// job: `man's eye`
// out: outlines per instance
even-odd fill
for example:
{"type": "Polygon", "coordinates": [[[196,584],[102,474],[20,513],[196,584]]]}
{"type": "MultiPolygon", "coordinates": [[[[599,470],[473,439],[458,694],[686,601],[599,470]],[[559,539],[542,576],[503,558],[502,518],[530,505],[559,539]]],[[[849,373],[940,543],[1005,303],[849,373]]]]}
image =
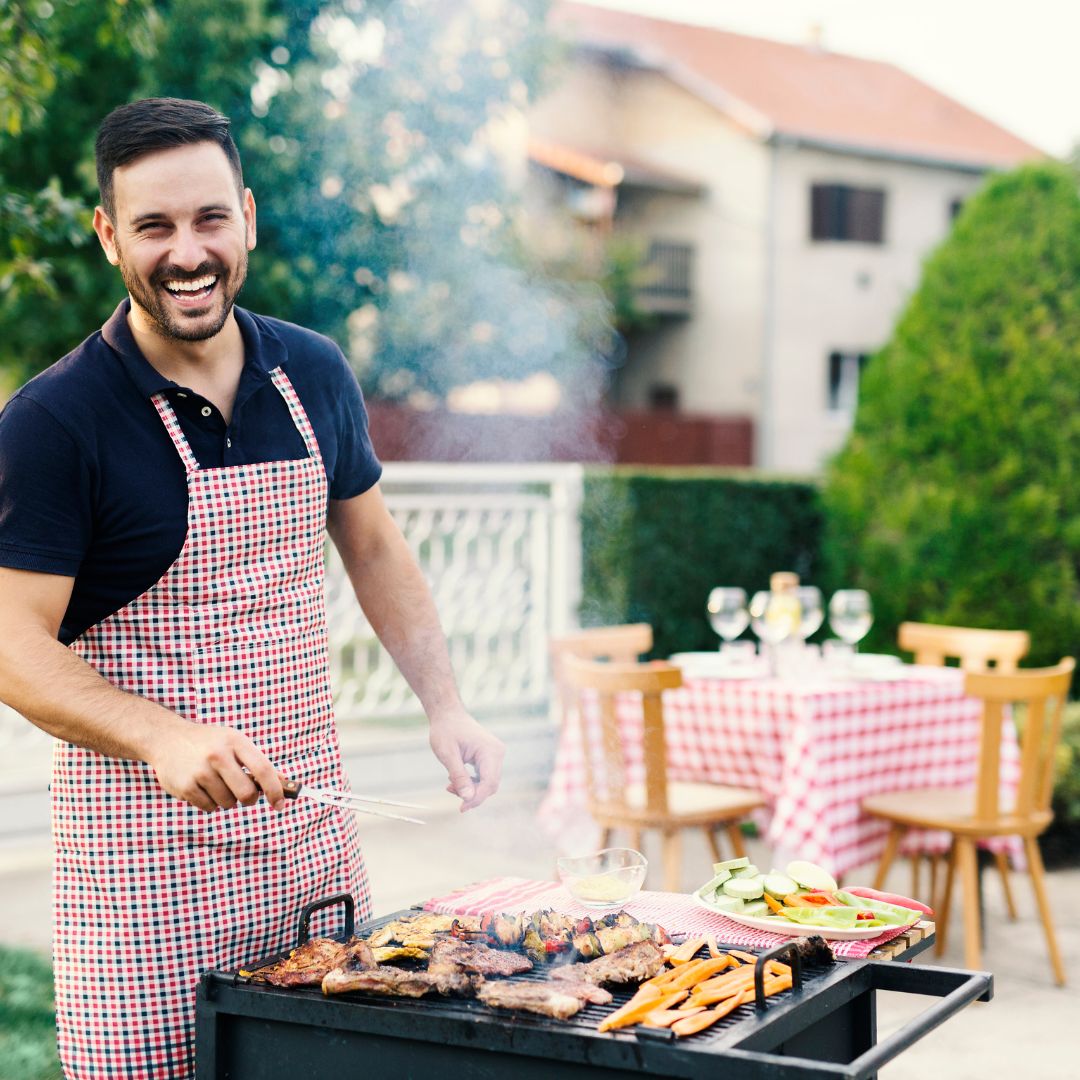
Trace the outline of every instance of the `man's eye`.
{"type": "Polygon", "coordinates": [[[161,230],[165,228],[165,224],[161,222],[151,222],[149,223],[145,223],[139,226],[137,230],[139,232],[146,232],[156,230],[161,230]]]}

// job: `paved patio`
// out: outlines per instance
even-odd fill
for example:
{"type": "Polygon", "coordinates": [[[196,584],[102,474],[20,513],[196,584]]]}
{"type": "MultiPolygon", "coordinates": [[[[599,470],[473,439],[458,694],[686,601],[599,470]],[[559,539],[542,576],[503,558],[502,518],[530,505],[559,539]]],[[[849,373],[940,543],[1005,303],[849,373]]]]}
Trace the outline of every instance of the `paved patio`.
{"type": "MultiPolygon", "coordinates": [[[[1051,876],[1059,939],[1073,984],[1063,991],[1052,984],[1041,930],[1024,877],[1017,876],[1015,888],[1022,915],[1014,925],[1007,922],[996,875],[986,874],[986,905],[989,921],[984,965],[996,974],[996,998],[987,1005],[975,1004],[937,1030],[881,1073],[884,1080],[911,1080],[942,1076],[960,1080],[1037,1075],[1043,1080],[1071,1079],[1080,1073],[1080,869],[1056,870],[1051,876]]],[[[464,816],[457,813],[451,797],[425,790],[417,800],[432,806],[426,828],[364,818],[363,835],[377,913],[389,912],[469,882],[500,875],[553,876],[555,849],[537,827],[534,814],[541,792],[519,778],[489,804],[464,816]]],[[[0,942],[49,950],[49,856],[39,843],[0,851],[0,942]]],[[[929,1002],[900,995],[880,995],[879,1030],[883,1037],[929,1002]]],[[[686,835],[683,888],[690,890],[709,877],[711,860],[702,837],[686,835]]],[[[960,926],[956,921],[944,965],[963,967],[960,926]]],[[[903,893],[909,881],[906,866],[899,866],[889,885],[903,893]]],[[[768,865],[771,855],[762,844],[750,842],[755,861],[768,865]]],[[[510,762],[513,773],[520,777],[528,762],[510,762]]],[[[655,853],[647,842],[646,855],[655,853]]]]}

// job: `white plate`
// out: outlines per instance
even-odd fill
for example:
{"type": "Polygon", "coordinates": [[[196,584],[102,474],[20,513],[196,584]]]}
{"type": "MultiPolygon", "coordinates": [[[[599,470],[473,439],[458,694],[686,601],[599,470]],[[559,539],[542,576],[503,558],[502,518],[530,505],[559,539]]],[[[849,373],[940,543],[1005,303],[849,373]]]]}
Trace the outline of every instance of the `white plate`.
{"type": "Polygon", "coordinates": [[[722,915],[741,925],[790,937],[819,935],[824,938],[834,940],[853,940],[875,938],[893,927],[887,926],[848,929],[804,924],[786,920],[781,925],[776,917],[761,917],[747,916],[718,909],[707,903],[695,892],[692,896],[698,905],[708,911],[722,915]]]}
{"type": "Polygon", "coordinates": [[[686,677],[695,678],[731,679],[735,680],[760,678],[768,674],[763,664],[757,659],[750,662],[733,662],[717,653],[697,653],[691,652],[674,654],[669,657],[669,662],[682,668],[686,677]]]}

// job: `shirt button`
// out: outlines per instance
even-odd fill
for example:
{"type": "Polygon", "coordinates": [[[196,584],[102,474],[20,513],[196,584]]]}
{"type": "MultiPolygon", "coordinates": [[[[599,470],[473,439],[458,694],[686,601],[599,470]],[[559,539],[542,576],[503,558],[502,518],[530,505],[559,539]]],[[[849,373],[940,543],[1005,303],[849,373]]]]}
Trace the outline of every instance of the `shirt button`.
{"type": "Polygon", "coordinates": [[[177,392],[177,397],[179,398],[186,399],[188,395],[186,393],[182,392],[177,392]]]}
{"type": "Polygon", "coordinates": [[[226,444],[227,448],[231,448],[232,444],[231,440],[232,439],[227,437],[226,442],[226,444]]]}
{"type": "Polygon", "coordinates": [[[213,409],[209,406],[203,406],[200,411],[203,417],[211,417],[213,409]]]}

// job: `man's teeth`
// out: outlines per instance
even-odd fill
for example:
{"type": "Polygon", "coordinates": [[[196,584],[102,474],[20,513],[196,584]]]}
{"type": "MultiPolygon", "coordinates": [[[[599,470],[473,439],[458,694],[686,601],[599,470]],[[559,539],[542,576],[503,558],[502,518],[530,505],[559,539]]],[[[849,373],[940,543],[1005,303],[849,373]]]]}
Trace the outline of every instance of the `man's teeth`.
{"type": "Polygon", "coordinates": [[[213,285],[217,279],[216,275],[210,275],[190,281],[165,281],[163,286],[171,291],[192,292],[200,291],[213,285]]]}

